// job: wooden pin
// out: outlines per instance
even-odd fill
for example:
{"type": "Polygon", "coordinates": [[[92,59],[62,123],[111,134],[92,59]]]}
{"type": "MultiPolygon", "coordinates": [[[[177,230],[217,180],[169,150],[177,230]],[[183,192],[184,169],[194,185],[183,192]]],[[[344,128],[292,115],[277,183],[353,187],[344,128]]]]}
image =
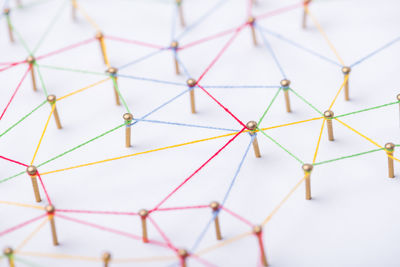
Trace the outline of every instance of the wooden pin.
{"type": "Polygon", "coordinates": [[[180,259],[181,265],[181,267],[187,267],[186,260],[189,255],[188,251],[185,249],[178,249],[178,255],[180,259]]]}
{"type": "Polygon", "coordinates": [[[104,63],[105,63],[107,66],[108,62],[106,55],[104,39],[104,36],[102,32],[98,31],[95,36],[95,37],[99,42],[100,47],[104,63]]]}
{"type": "Polygon", "coordinates": [[[263,266],[268,266],[268,264],[264,247],[262,239],[262,226],[254,226],[253,228],[253,232],[257,237],[260,249],[261,262],[263,266]]]}
{"type": "Polygon", "coordinates": [[[143,209],[139,211],[139,216],[141,217],[142,231],[142,239],[144,243],[148,243],[149,242],[148,237],[147,228],[147,224],[146,220],[148,215],[149,214],[147,210],[143,209]]]}
{"type": "Polygon", "coordinates": [[[290,103],[289,92],[290,80],[284,79],[280,82],[282,88],[284,92],[284,95],[286,107],[286,110],[289,114],[291,111],[291,107],[290,103]]]}
{"type": "Polygon", "coordinates": [[[326,120],[328,133],[328,137],[329,141],[334,141],[333,128],[332,124],[332,120],[334,116],[334,113],[330,110],[328,110],[324,112],[324,117],[326,120]]]}
{"type": "Polygon", "coordinates": [[[385,145],[385,149],[388,156],[388,177],[390,178],[394,178],[394,164],[393,155],[395,147],[396,146],[392,143],[386,143],[385,145]]]}
{"type": "Polygon", "coordinates": [[[173,56],[175,68],[176,75],[179,75],[180,74],[179,63],[177,59],[177,56],[176,55],[179,44],[177,41],[173,41],[170,46],[170,47],[173,51],[173,56]]]}
{"type": "Polygon", "coordinates": [[[76,21],[77,19],[77,1],[75,0],[71,0],[71,12],[73,21],[76,21]]]}
{"type": "Polygon", "coordinates": [[[307,26],[307,13],[306,8],[307,10],[309,3],[310,5],[311,0],[303,0],[303,14],[302,23],[302,27],[304,30],[307,26]]]}
{"type": "Polygon", "coordinates": [[[62,127],[59,116],[56,105],[56,96],[54,95],[50,95],[47,97],[47,101],[53,106],[53,105],[55,106],[54,108],[53,115],[55,119],[56,124],[58,129],[62,129],[62,127]]]}
{"type": "Polygon", "coordinates": [[[10,19],[10,10],[9,8],[5,8],[3,12],[5,16],[8,30],[9,34],[9,38],[12,43],[15,41],[14,38],[13,34],[13,30],[10,19]]]}
{"type": "Polygon", "coordinates": [[[41,202],[41,198],[39,189],[37,181],[37,169],[36,167],[31,165],[32,166],[28,166],[26,171],[31,178],[33,189],[36,201],[37,202],[41,202]]]}
{"type": "Polygon", "coordinates": [[[311,200],[311,185],[310,180],[311,176],[311,172],[313,169],[313,165],[311,164],[305,164],[301,166],[304,172],[305,176],[306,195],[306,200],[311,200]]]}
{"type": "Polygon", "coordinates": [[[14,258],[14,252],[12,248],[11,247],[7,247],[3,250],[3,254],[8,258],[9,266],[10,267],[15,267],[14,258]]]}
{"type": "Polygon", "coordinates": [[[191,78],[187,80],[187,84],[190,89],[191,87],[190,94],[190,101],[191,109],[191,113],[195,114],[196,112],[195,104],[195,100],[194,87],[196,86],[197,82],[195,79],[191,78]]]}
{"type": "MultiPolygon", "coordinates": [[[[250,132],[249,132],[252,136],[256,135],[257,123],[254,121],[249,121],[246,125],[246,126],[250,132]]],[[[253,147],[255,154],[256,157],[259,158],[261,157],[260,151],[257,139],[257,136],[255,136],[253,142],[253,147]]]]}
{"type": "Polygon", "coordinates": [[[253,17],[249,17],[247,22],[248,22],[249,25],[251,29],[251,32],[254,45],[257,46],[258,44],[256,36],[255,28],[254,26],[255,22],[255,18],[253,17]]]}
{"type": "MultiPolygon", "coordinates": [[[[217,241],[218,240],[222,240],[222,237],[220,227],[218,213],[217,213],[214,220],[215,224],[215,228],[217,241]]],[[[218,202],[214,201],[215,202],[210,203],[210,207],[213,211],[214,213],[219,212],[220,204],[218,202]]]]}
{"type": "Polygon", "coordinates": [[[126,147],[131,147],[131,128],[130,124],[131,124],[133,119],[133,115],[130,113],[125,113],[123,116],[123,120],[124,118],[126,126],[125,137],[125,143],[126,147]]]}
{"type": "Polygon", "coordinates": [[[182,0],[176,0],[177,8],[178,6],[178,11],[180,19],[180,23],[182,27],[185,27],[186,24],[185,23],[184,17],[183,13],[182,0]]]}
{"type": "Polygon", "coordinates": [[[33,56],[29,56],[26,60],[26,62],[30,65],[30,69],[32,81],[33,89],[35,91],[37,91],[36,81],[34,68],[35,58],[33,56]]]}
{"type": "Polygon", "coordinates": [[[111,254],[108,252],[104,252],[102,255],[102,260],[104,264],[104,267],[109,267],[109,263],[111,260],[111,254]]]}
{"type": "Polygon", "coordinates": [[[46,211],[48,215],[51,229],[53,245],[56,246],[60,245],[59,244],[56,231],[54,215],[55,211],[55,207],[52,205],[47,205],[45,208],[46,211]]]}
{"type": "Polygon", "coordinates": [[[106,71],[106,73],[108,73],[113,81],[113,85],[115,96],[116,103],[117,105],[121,105],[119,95],[117,85],[118,87],[118,82],[117,78],[116,74],[117,76],[118,69],[113,67],[109,67],[106,71]]]}
{"type": "Polygon", "coordinates": [[[349,67],[344,66],[343,68],[342,66],[342,72],[344,75],[344,79],[345,79],[346,80],[345,84],[344,90],[345,98],[346,101],[349,101],[349,78],[347,78],[347,80],[346,79],[346,75],[347,76],[350,74],[351,70],[351,68],[349,67]]]}

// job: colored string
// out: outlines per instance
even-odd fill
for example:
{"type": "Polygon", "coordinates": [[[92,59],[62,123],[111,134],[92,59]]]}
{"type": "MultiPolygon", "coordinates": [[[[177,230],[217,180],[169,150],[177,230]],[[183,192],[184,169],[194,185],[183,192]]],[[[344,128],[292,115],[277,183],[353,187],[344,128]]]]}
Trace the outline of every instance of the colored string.
{"type": "Polygon", "coordinates": [[[41,206],[26,204],[14,202],[6,201],[0,201],[0,204],[3,204],[16,206],[30,208],[42,210],[43,210],[45,209],[41,206]]]}
{"type": "Polygon", "coordinates": [[[14,98],[20,87],[25,79],[27,75],[30,71],[31,70],[31,66],[29,66],[27,70],[24,74],[22,78],[19,82],[11,97],[3,111],[1,115],[0,116],[0,120],[2,119],[4,115],[14,98]]]}
{"type": "Polygon", "coordinates": [[[87,13],[82,7],[83,6],[79,5],[76,1],[76,9],[79,10],[84,17],[92,26],[94,28],[98,31],[100,32],[101,30],[99,26],[97,24],[87,13]]]}
{"type": "Polygon", "coordinates": [[[247,233],[243,233],[236,236],[222,241],[214,245],[204,249],[196,253],[195,255],[202,255],[210,252],[216,249],[227,245],[237,241],[250,235],[252,235],[252,232],[245,232],[247,233]]]}
{"type": "Polygon", "coordinates": [[[280,87],[275,94],[272,99],[267,108],[264,112],[260,119],[259,120],[257,125],[260,125],[261,123],[264,119],[271,107],[273,103],[274,103],[282,88],[280,87]]]}
{"type": "Polygon", "coordinates": [[[225,88],[234,89],[238,88],[245,89],[249,89],[266,88],[277,88],[277,90],[280,86],[261,85],[260,85],[201,85],[205,88],[216,88],[214,89],[221,88],[225,88]]]}
{"type": "Polygon", "coordinates": [[[219,38],[234,32],[238,29],[237,28],[237,27],[230,29],[229,29],[204,38],[202,38],[198,40],[187,44],[179,47],[178,50],[182,50],[202,43],[207,42],[214,39],[219,38]]]}
{"type": "Polygon", "coordinates": [[[222,211],[223,210],[232,216],[246,224],[251,227],[255,226],[253,225],[255,224],[253,224],[249,221],[243,217],[234,212],[230,210],[225,207],[221,207],[222,211]]]}
{"type": "Polygon", "coordinates": [[[166,49],[162,46],[153,44],[136,40],[130,40],[123,38],[107,35],[105,35],[104,38],[111,40],[118,41],[126,43],[137,44],[135,45],[143,46],[151,48],[160,49],[166,49]]]}
{"type": "Polygon", "coordinates": [[[37,72],[39,77],[39,79],[43,88],[44,92],[47,98],[48,94],[47,89],[45,85],[44,80],[39,67],[36,63],[35,61],[34,64],[35,65],[33,65],[37,72]]]}
{"type": "Polygon", "coordinates": [[[392,105],[397,104],[400,102],[398,101],[394,102],[392,102],[390,103],[377,106],[364,109],[352,112],[339,115],[338,115],[333,118],[338,118],[347,116],[363,112],[377,109],[388,106],[392,105]]]}
{"type": "Polygon", "coordinates": [[[91,88],[103,83],[110,80],[112,78],[107,78],[102,80],[87,86],[72,92],[57,99],[57,101],[59,101],[69,97],[76,94],[84,91],[91,88]]]}
{"type": "Polygon", "coordinates": [[[314,154],[312,163],[314,164],[316,160],[319,149],[320,144],[323,131],[326,120],[324,117],[321,127],[320,132],[319,134],[317,143],[316,148],[314,154]]]}
{"type": "Polygon", "coordinates": [[[94,38],[90,38],[90,39],[85,40],[81,42],[74,44],[68,46],[51,52],[44,54],[40,56],[36,57],[36,60],[39,60],[50,57],[54,55],[56,55],[67,51],[90,43],[97,39],[94,38]]]}
{"type": "Polygon", "coordinates": [[[377,148],[379,149],[369,150],[371,151],[362,152],[350,155],[337,158],[324,161],[323,161],[316,163],[312,164],[315,165],[313,166],[320,165],[333,162],[340,160],[347,159],[347,158],[351,158],[367,154],[375,152],[384,150],[384,148],[377,148]]]}
{"type": "Polygon", "coordinates": [[[148,81],[157,83],[173,85],[181,86],[185,86],[186,87],[187,85],[183,83],[172,82],[168,81],[159,80],[150,78],[142,77],[138,77],[129,75],[121,74],[119,74],[115,75],[118,77],[122,77],[137,80],[148,81]]]}
{"type": "Polygon", "coordinates": [[[40,174],[39,175],[39,171],[37,174],[43,190],[44,190],[47,201],[50,204],[48,205],[52,205],[51,199],[50,198],[46,189],[46,187],[45,187],[40,174]]]}
{"type": "Polygon", "coordinates": [[[3,156],[0,156],[0,158],[1,158],[8,161],[18,164],[23,166],[27,167],[29,166],[25,164],[17,161],[15,160],[10,159],[3,156]]]}
{"type": "Polygon", "coordinates": [[[8,24],[9,24],[12,30],[16,35],[18,39],[18,41],[22,44],[24,48],[30,56],[31,54],[32,56],[32,52],[31,51],[24,40],[19,32],[11,22],[12,21],[8,20],[8,24]]]}
{"type": "Polygon", "coordinates": [[[173,245],[170,240],[166,235],[164,231],[162,231],[162,230],[158,225],[153,219],[151,216],[147,216],[147,219],[151,222],[154,227],[159,233],[162,237],[163,239],[166,243],[168,247],[175,251],[177,251],[177,248],[173,246],[173,245]]]}
{"type": "Polygon", "coordinates": [[[6,230],[0,232],[0,237],[17,230],[34,222],[46,216],[47,216],[47,214],[43,214],[34,218],[19,224],[6,230]]]}
{"type": "Polygon", "coordinates": [[[323,116],[323,113],[308,101],[302,96],[296,92],[296,91],[291,88],[288,89],[293,93],[300,99],[305,103],[308,105],[314,110],[318,113],[323,116]]]}
{"type": "Polygon", "coordinates": [[[175,50],[177,49],[173,50],[174,56],[177,61],[179,65],[183,70],[183,71],[187,78],[189,78],[192,76],[189,73],[187,68],[183,63],[178,55],[177,51],[175,50]]]}
{"type": "Polygon", "coordinates": [[[266,18],[267,18],[280,14],[290,11],[303,6],[303,2],[291,5],[284,7],[262,14],[258,16],[256,16],[256,20],[260,20],[266,18]]]}
{"type": "Polygon", "coordinates": [[[86,261],[95,261],[99,262],[102,260],[98,257],[92,257],[80,256],[61,254],[49,253],[31,252],[27,252],[23,251],[25,252],[18,252],[19,255],[27,256],[40,257],[52,258],[61,259],[79,260],[86,261]]]}
{"type": "Polygon", "coordinates": [[[178,4],[174,4],[172,5],[173,9],[172,16],[171,30],[171,34],[170,36],[171,42],[175,40],[175,35],[177,23],[178,11],[179,7],[178,4]]]}
{"type": "MultiPolygon", "coordinates": [[[[43,267],[43,265],[38,265],[29,261],[25,260],[27,259],[21,259],[20,257],[16,257],[14,254],[14,260],[17,262],[23,263],[25,265],[33,267],[43,267]]],[[[50,1],[48,0],[47,0],[45,1],[50,1]]]]}
{"type": "Polygon", "coordinates": [[[112,75],[110,76],[113,83],[113,85],[115,89],[117,92],[117,93],[123,104],[123,105],[128,113],[131,113],[129,108],[124,98],[121,93],[117,82],[116,77],[115,77],[112,75]]]}
{"type": "Polygon", "coordinates": [[[139,214],[132,212],[125,212],[107,211],[97,211],[79,210],[59,209],[57,209],[57,212],[73,213],[90,214],[94,214],[111,215],[120,215],[135,216],[139,214]]]}
{"type": "Polygon", "coordinates": [[[196,206],[192,206],[178,207],[162,208],[157,209],[157,212],[164,211],[170,211],[175,210],[173,211],[179,210],[196,209],[208,208],[210,206],[206,205],[198,205],[196,206]]]}
{"type": "Polygon", "coordinates": [[[27,172],[23,171],[19,173],[11,176],[7,178],[0,180],[0,183],[2,183],[12,179],[26,173],[27,172]]]}
{"type": "Polygon", "coordinates": [[[335,96],[335,97],[328,109],[331,109],[336,101],[340,93],[344,87],[347,82],[348,82],[349,77],[348,73],[347,76],[346,74],[343,82],[340,87],[340,88],[335,96]]]}
{"type": "Polygon", "coordinates": [[[123,65],[118,67],[118,69],[123,69],[127,67],[132,66],[143,61],[152,57],[159,54],[160,53],[166,50],[168,48],[161,48],[161,49],[154,51],[146,55],[132,61],[123,65]]]}
{"type": "Polygon", "coordinates": [[[52,66],[40,64],[39,66],[42,68],[45,68],[59,70],[67,71],[81,73],[89,74],[98,75],[106,76],[107,74],[105,73],[95,72],[84,70],[73,69],[64,67],[52,66]]]}
{"type": "Polygon", "coordinates": [[[33,231],[33,232],[28,235],[28,237],[23,240],[16,248],[14,253],[18,254],[19,250],[20,252],[25,245],[26,247],[26,245],[43,227],[49,220],[49,217],[46,217],[33,231]]]}

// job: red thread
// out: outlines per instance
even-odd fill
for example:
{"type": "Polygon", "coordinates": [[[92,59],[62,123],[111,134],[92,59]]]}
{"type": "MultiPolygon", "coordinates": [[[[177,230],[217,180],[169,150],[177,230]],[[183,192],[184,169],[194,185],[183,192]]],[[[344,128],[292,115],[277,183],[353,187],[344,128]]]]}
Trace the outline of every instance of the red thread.
{"type": "Polygon", "coordinates": [[[51,200],[46,189],[39,173],[38,171],[37,174],[42,187],[45,193],[46,198],[49,204],[49,205],[53,205],[52,204],[51,200]]]}
{"type": "Polygon", "coordinates": [[[4,231],[0,232],[0,236],[2,236],[9,233],[19,229],[27,225],[44,217],[48,215],[47,214],[43,214],[39,216],[22,223],[15,226],[4,231]]]}
{"type": "Polygon", "coordinates": [[[224,207],[222,207],[220,208],[234,217],[245,223],[250,226],[253,227],[254,225],[243,217],[237,214],[232,211],[231,211],[224,207]]]}
{"type": "Polygon", "coordinates": [[[205,166],[214,158],[226,147],[242,133],[246,128],[244,128],[240,131],[232,138],[221,148],[204,163],[193,173],[187,178],[177,187],[170,193],[158,204],[150,211],[152,212],[158,210],[159,207],[166,201],[177,191],[188,181],[196,174],[205,166]]]}
{"type": "Polygon", "coordinates": [[[273,16],[289,11],[299,7],[303,6],[303,2],[295,4],[285,7],[272,11],[266,13],[256,17],[258,20],[273,16]]]}
{"type": "Polygon", "coordinates": [[[29,66],[29,67],[18,84],[12,95],[5,108],[0,116],[0,120],[2,119],[6,111],[14,98],[22,83],[25,79],[30,70],[31,70],[32,66],[29,66]]]}
{"type": "Polygon", "coordinates": [[[97,211],[79,210],[61,209],[57,209],[57,212],[73,213],[77,213],[94,214],[99,214],[116,215],[138,215],[137,213],[131,212],[123,212],[105,211],[97,211]]]}
{"type": "Polygon", "coordinates": [[[0,73],[1,72],[3,71],[11,68],[25,62],[26,61],[21,61],[23,62],[18,62],[12,63],[9,65],[5,67],[0,69],[0,73]]]}
{"type": "Polygon", "coordinates": [[[29,166],[25,164],[11,159],[7,158],[3,156],[0,156],[0,158],[1,158],[14,163],[27,167],[29,166]]]}
{"type": "Polygon", "coordinates": [[[54,51],[47,54],[42,55],[37,57],[36,60],[38,60],[51,56],[61,53],[74,48],[87,44],[95,40],[95,38],[90,38],[90,39],[74,44],[68,46],[54,51]]]}
{"type": "Polygon", "coordinates": [[[167,244],[167,246],[171,248],[172,250],[177,251],[177,248],[173,246],[171,242],[166,235],[150,216],[147,217],[156,229],[160,234],[164,240],[167,244]]]}
{"type": "Polygon", "coordinates": [[[253,3],[254,0],[248,0],[247,11],[247,16],[250,17],[252,13],[252,9],[253,3]]]}
{"type": "Polygon", "coordinates": [[[118,37],[112,36],[107,36],[103,36],[108,39],[122,42],[135,44],[148,47],[159,49],[164,49],[164,47],[159,45],[152,44],[140,41],[134,40],[130,40],[118,37]]]}
{"type": "Polygon", "coordinates": [[[192,258],[205,265],[205,266],[216,267],[218,266],[216,265],[215,265],[201,258],[194,254],[189,255],[192,257],[190,258],[192,258]]]}
{"type": "Polygon", "coordinates": [[[178,207],[162,208],[156,210],[158,211],[166,211],[177,210],[194,209],[208,208],[210,206],[206,205],[200,205],[196,206],[192,206],[178,207]]]}

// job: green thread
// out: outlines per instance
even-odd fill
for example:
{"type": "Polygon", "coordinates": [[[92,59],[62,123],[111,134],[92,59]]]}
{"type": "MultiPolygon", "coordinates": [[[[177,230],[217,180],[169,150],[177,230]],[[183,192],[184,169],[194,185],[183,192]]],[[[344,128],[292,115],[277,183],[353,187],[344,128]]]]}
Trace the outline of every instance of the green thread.
{"type": "Polygon", "coordinates": [[[8,22],[12,30],[17,36],[18,39],[21,43],[25,49],[28,53],[29,55],[33,55],[26,43],[20,34],[16,29],[13,24],[12,24],[10,20],[8,22]]]}
{"type": "Polygon", "coordinates": [[[37,72],[39,76],[39,80],[41,81],[42,86],[45,93],[46,97],[48,96],[47,90],[42,76],[38,65],[37,66],[36,62],[35,60],[34,65],[36,68],[37,72]]]}
{"type": "Polygon", "coordinates": [[[299,98],[304,102],[307,104],[318,113],[323,116],[323,113],[320,111],[314,106],[303,97],[300,95],[295,91],[291,88],[288,89],[292,92],[299,98]]]}
{"type": "Polygon", "coordinates": [[[378,148],[380,149],[376,149],[368,151],[355,154],[350,155],[337,158],[329,160],[323,161],[316,163],[312,164],[315,165],[320,165],[336,161],[344,159],[351,158],[359,156],[370,153],[380,151],[385,149],[383,148],[378,148]]]}
{"type": "Polygon", "coordinates": [[[14,124],[1,134],[0,133],[0,138],[7,133],[16,126],[28,117],[37,110],[44,105],[47,101],[45,101],[40,104],[40,105],[35,108],[30,112],[24,116],[18,121],[14,124]]]}
{"type": "Polygon", "coordinates": [[[59,70],[69,71],[73,72],[89,74],[100,75],[104,76],[108,74],[103,73],[95,72],[94,72],[83,70],[74,69],[62,67],[52,66],[46,65],[42,65],[41,63],[40,67],[43,68],[45,68],[59,70]]]}
{"type": "Polygon", "coordinates": [[[29,266],[36,267],[42,267],[42,265],[38,265],[35,263],[33,263],[24,259],[22,259],[19,257],[14,256],[15,261],[20,262],[29,266]]]}
{"type": "Polygon", "coordinates": [[[117,92],[117,93],[123,104],[128,113],[131,113],[126,103],[124,98],[122,96],[119,89],[118,84],[116,80],[116,77],[112,75],[110,76],[113,82],[114,87],[117,92]]]}
{"type": "Polygon", "coordinates": [[[2,183],[12,179],[21,175],[25,173],[25,171],[23,171],[19,173],[9,177],[2,180],[0,180],[0,183],[2,183]]]}
{"type": "Polygon", "coordinates": [[[282,88],[283,87],[280,87],[269,104],[267,108],[261,117],[257,125],[260,125],[264,118],[268,112],[272,105],[275,101],[282,88]]]}
{"type": "Polygon", "coordinates": [[[300,163],[303,164],[305,163],[297,157],[292,153],[285,148],[279,143],[271,137],[265,133],[262,129],[257,128],[259,131],[272,141],[282,149],[295,159],[300,163]]]}
{"type": "Polygon", "coordinates": [[[367,111],[376,109],[391,105],[400,103],[400,101],[395,101],[397,102],[392,102],[390,103],[377,106],[373,107],[360,110],[344,114],[336,116],[333,118],[338,118],[346,116],[355,114],[367,111]]]}
{"type": "Polygon", "coordinates": [[[99,135],[81,144],[66,151],[44,162],[36,166],[39,167],[40,167],[65,155],[87,144],[106,135],[107,134],[112,132],[122,127],[123,126],[125,126],[125,123],[124,123],[120,125],[99,135]]]}

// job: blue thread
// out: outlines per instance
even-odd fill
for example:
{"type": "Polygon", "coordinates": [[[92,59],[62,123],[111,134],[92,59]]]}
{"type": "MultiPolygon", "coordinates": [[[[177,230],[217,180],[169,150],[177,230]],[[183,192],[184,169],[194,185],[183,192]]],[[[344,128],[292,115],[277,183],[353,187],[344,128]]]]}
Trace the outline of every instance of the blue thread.
{"type": "MultiPolygon", "coordinates": [[[[221,203],[221,206],[224,206],[225,202],[226,202],[228,197],[230,194],[234,184],[240,172],[242,166],[251,146],[251,145],[254,140],[255,136],[254,134],[251,138],[250,142],[247,147],[243,156],[236,171],[229,187],[221,203]]],[[[191,250],[192,252],[195,251],[204,237],[207,231],[217,215],[219,214],[220,210],[214,211],[211,219],[203,230],[200,235],[195,242],[191,250]]]]}
{"type": "Polygon", "coordinates": [[[189,73],[187,68],[186,67],[180,59],[176,51],[174,51],[174,55],[177,61],[179,66],[182,67],[183,71],[188,79],[189,78],[191,77],[189,73]]]}
{"type": "Polygon", "coordinates": [[[342,67],[342,65],[330,59],[311,50],[291,40],[290,40],[283,36],[277,33],[271,31],[259,25],[258,24],[258,28],[264,32],[273,36],[286,42],[291,44],[296,47],[305,51],[326,61],[338,66],[342,67]]]}
{"type": "Polygon", "coordinates": [[[400,36],[396,38],[383,46],[357,61],[351,65],[350,66],[351,68],[359,64],[367,59],[380,52],[392,45],[400,40],[400,36]]]}
{"type": "Polygon", "coordinates": [[[180,39],[185,35],[192,30],[202,22],[216,11],[224,4],[228,2],[227,0],[221,0],[214,6],[205,12],[205,14],[203,15],[193,23],[185,28],[185,30],[175,39],[180,39]]]}
{"type": "Polygon", "coordinates": [[[264,43],[264,44],[270,52],[272,56],[284,79],[286,79],[286,75],[277,57],[270,44],[265,37],[261,30],[259,29],[257,24],[255,22],[254,27],[257,29],[261,36],[264,43]]]}
{"type": "Polygon", "coordinates": [[[170,48],[161,48],[161,49],[154,51],[151,53],[137,59],[124,65],[118,67],[118,69],[122,69],[127,67],[138,63],[144,60],[154,56],[163,51],[168,49],[170,48]]]}
{"type": "Polygon", "coordinates": [[[221,85],[202,85],[203,88],[244,88],[242,89],[247,88],[251,89],[254,88],[279,88],[282,86],[278,85],[277,86],[261,85],[225,85],[227,86],[221,85]]]}
{"type": "Polygon", "coordinates": [[[228,131],[235,132],[239,132],[240,130],[231,129],[223,128],[208,126],[197,125],[181,123],[172,122],[155,120],[136,119],[134,119],[132,120],[148,122],[153,123],[166,124],[171,125],[184,126],[188,127],[201,128],[217,130],[228,131]]]}
{"type": "Polygon", "coordinates": [[[119,74],[116,74],[117,77],[121,77],[138,80],[148,81],[158,83],[173,85],[180,86],[188,86],[184,83],[180,83],[168,81],[159,80],[150,78],[142,77],[138,77],[129,75],[121,74],[117,73],[119,74]]]}

